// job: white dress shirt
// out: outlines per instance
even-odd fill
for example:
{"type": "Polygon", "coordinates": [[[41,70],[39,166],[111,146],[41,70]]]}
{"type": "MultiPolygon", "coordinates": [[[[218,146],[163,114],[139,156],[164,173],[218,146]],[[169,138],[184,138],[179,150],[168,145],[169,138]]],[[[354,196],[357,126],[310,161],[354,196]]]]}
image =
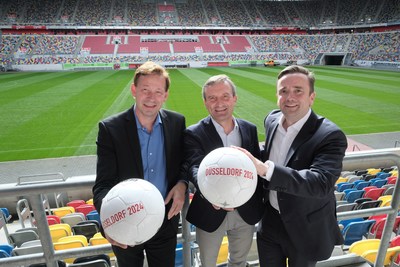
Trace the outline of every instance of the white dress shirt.
{"type": "Polygon", "coordinates": [[[241,137],[238,124],[237,123],[235,119],[236,118],[232,118],[234,123],[234,127],[232,131],[230,133],[226,134],[223,127],[216,121],[211,117],[211,120],[213,124],[223,143],[224,147],[235,146],[241,147],[241,137]]]}
{"type": "MultiPolygon", "coordinates": [[[[309,117],[311,113],[311,108],[306,115],[294,124],[290,126],[285,130],[283,126],[284,119],[284,115],[281,116],[277,130],[273,138],[271,150],[269,155],[269,159],[266,163],[268,164],[268,171],[265,178],[270,181],[272,176],[275,165],[285,165],[286,158],[289,150],[294,140],[301,129],[309,117]]],[[[279,211],[279,206],[277,198],[277,192],[274,190],[270,190],[269,197],[270,204],[279,211]]],[[[278,177],[275,179],[279,179],[278,177]]]]}

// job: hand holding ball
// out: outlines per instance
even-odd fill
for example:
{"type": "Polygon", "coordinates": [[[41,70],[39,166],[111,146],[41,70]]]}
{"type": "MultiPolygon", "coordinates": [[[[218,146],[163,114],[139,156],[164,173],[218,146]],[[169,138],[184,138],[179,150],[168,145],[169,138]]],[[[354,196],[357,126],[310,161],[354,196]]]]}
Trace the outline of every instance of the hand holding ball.
{"type": "Polygon", "coordinates": [[[100,217],[103,228],[106,234],[111,238],[121,244],[125,244],[131,246],[137,245],[147,241],[155,235],[163,223],[165,212],[164,200],[160,192],[154,185],[147,181],[142,179],[129,179],[118,184],[111,189],[103,200],[100,212],[100,217]]]}
{"type": "Polygon", "coordinates": [[[241,206],[249,200],[255,192],[257,185],[257,173],[256,168],[250,158],[243,152],[237,149],[229,147],[221,147],[212,151],[203,158],[198,170],[198,185],[200,190],[203,195],[210,203],[223,208],[235,208],[241,206]]]}

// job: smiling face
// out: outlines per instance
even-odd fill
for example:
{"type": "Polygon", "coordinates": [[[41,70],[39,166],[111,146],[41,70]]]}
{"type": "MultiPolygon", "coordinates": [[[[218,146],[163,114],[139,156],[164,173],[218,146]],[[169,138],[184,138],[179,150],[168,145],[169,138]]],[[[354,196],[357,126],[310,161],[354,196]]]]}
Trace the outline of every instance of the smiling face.
{"type": "Polygon", "coordinates": [[[209,85],[204,88],[204,103],[209,113],[213,118],[216,121],[221,125],[223,125],[227,122],[232,124],[232,117],[233,111],[237,101],[237,96],[233,94],[233,89],[227,81],[224,81],[215,83],[209,85]]]}
{"type": "Polygon", "coordinates": [[[131,90],[133,96],[136,100],[136,114],[140,122],[143,123],[146,121],[154,121],[157,115],[163,104],[166,100],[168,96],[168,92],[166,89],[166,79],[162,75],[156,74],[151,74],[147,75],[142,75],[137,81],[136,85],[132,84],[131,90]]]}
{"type": "Polygon", "coordinates": [[[277,85],[277,91],[278,105],[285,117],[286,126],[289,126],[295,123],[299,120],[306,115],[309,109],[312,105],[314,101],[315,96],[315,92],[311,92],[310,83],[308,78],[306,74],[300,73],[290,73],[283,76],[278,80],[277,85]]]}

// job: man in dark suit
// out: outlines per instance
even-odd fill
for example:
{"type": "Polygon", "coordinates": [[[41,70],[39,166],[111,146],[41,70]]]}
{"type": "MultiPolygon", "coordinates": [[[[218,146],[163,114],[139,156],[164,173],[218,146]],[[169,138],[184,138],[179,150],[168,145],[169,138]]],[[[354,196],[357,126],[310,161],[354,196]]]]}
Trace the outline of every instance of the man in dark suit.
{"type": "Polygon", "coordinates": [[[97,172],[95,184],[93,190],[95,208],[100,211],[103,199],[111,188],[122,181],[131,178],[140,178],[145,179],[154,184],[159,189],[165,200],[166,208],[165,218],[161,227],[154,237],[142,244],[130,248],[125,244],[120,244],[103,233],[110,242],[120,267],[142,267],[144,260],[144,250],[150,267],[168,266],[173,267],[175,263],[175,252],[177,241],[177,232],[179,221],[179,215],[184,203],[184,197],[187,185],[185,174],[181,165],[183,158],[183,132],[185,128],[185,118],[179,113],[161,109],[168,96],[170,82],[168,74],[164,68],[152,62],[147,62],[136,70],[131,88],[132,94],[136,101],[135,105],[126,111],[108,118],[100,122],[97,143],[97,172]]]}
{"type": "Polygon", "coordinates": [[[255,193],[251,199],[243,205],[235,209],[226,209],[215,206],[205,199],[199,189],[197,182],[197,172],[202,159],[213,150],[220,147],[233,145],[243,147],[250,151],[255,157],[259,157],[260,151],[256,127],[255,125],[241,119],[233,118],[234,107],[237,101],[236,88],[232,81],[225,75],[218,75],[210,78],[203,87],[203,101],[210,115],[194,125],[187,128],[184,134],[186,163],[189,169],[189,180],[196,186],[196,191],[190,205],[186,219],[196,227],[196,239],[198,243],[200,252],[200,259],[203,267],[215,267],[219,250],[223,237],[227,234],[229,245],[229,251],[228,266],[246,266],[246,259],[252,243],[254,231],[254,226],[260,219],[263,211],[261,178],[255,193]]]}
{"type": "Polygon", "coordinates": [[[342,169],[342,163],[347,145],[347,140],[344,134],[334,123],[323,117],[316,115],[311,109],[315,97],[314,86],[315,78],[312,72],[301,66],[289,66],[278,74],[277,91],[279,110],[272,111],[265,119],[266,138],[265,149],[262,153],[262,158],[265,163],[256,159],[248,152],[249,157],[253,159],[259,175],[264,178],[266,210],[257,230],[257,242],[261,267],[286,267],[287,260],[290,267],[298,267],[315,266],[317,261],[329,258],[335,245],[343,244],[343,238],[338,227],[336,216],[336,203],[334,193],[334,187],[342,169]]]}

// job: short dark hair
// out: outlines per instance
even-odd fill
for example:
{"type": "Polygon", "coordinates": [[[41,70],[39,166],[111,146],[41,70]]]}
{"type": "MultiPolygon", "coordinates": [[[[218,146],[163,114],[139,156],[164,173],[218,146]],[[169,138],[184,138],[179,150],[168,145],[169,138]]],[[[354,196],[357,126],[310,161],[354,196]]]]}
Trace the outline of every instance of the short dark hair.
{"type": "Polygon", "coordinates": [[[314,92],[315,76],[313,72],[304,67],[296,65],[291,65],[282,70],[278,75],[278,80],[285,76],[285,75],[297,73],[305,74],[307,77],[309,81],[310,89],[310,94],[314,92]]]}

